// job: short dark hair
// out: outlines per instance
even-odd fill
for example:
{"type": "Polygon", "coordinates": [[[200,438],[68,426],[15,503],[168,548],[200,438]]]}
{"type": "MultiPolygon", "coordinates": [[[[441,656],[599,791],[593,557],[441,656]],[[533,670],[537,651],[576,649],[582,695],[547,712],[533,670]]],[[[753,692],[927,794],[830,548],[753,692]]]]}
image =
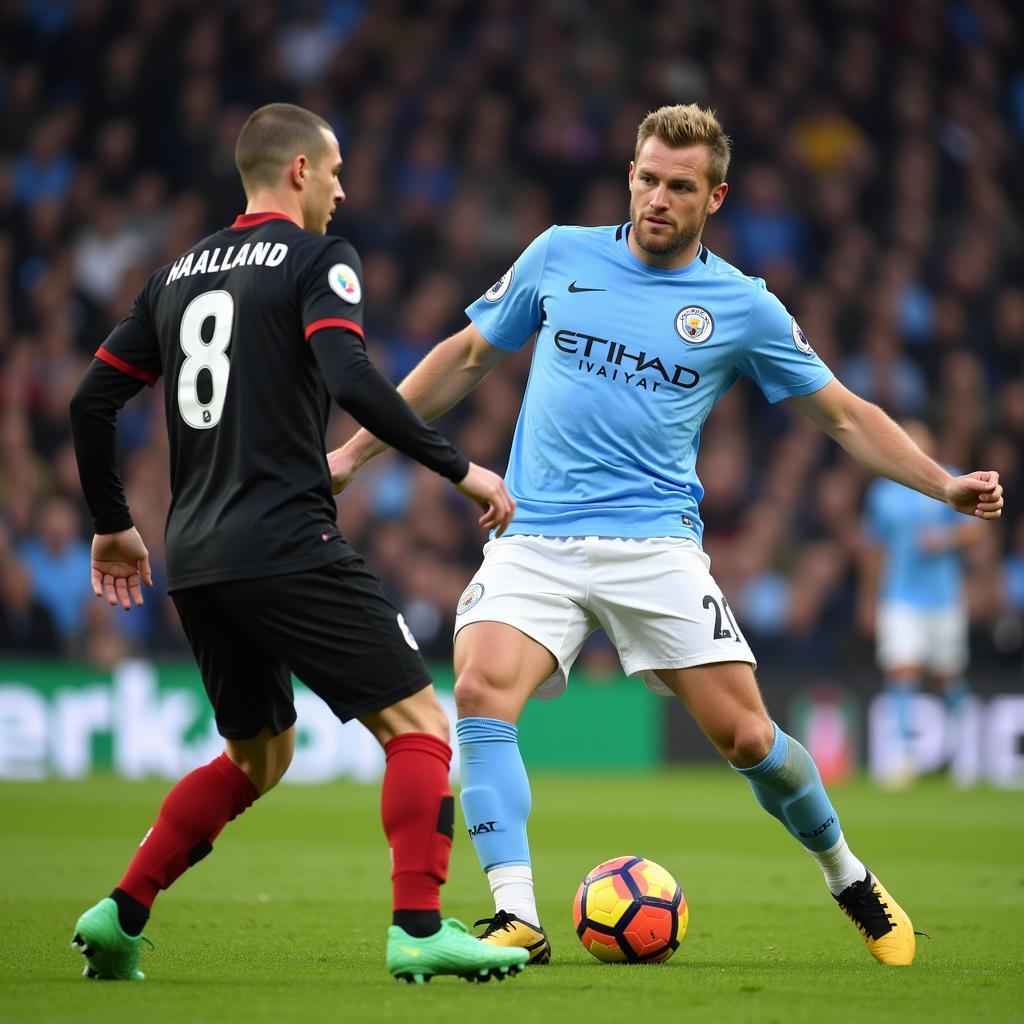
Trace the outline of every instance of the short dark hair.
{"type": "Polygon", "coordinates": [[[259,108],[251,114],[240,131],[235,148],[235,162],[247,194],[258,187],[276,185],[282,170],[298,155],[303,154],[312,162],[319,162],[328,147],[322,131],[334,132],[329,123],[321,117],[304,108],[289,103],[272,103],[259,108]]]}

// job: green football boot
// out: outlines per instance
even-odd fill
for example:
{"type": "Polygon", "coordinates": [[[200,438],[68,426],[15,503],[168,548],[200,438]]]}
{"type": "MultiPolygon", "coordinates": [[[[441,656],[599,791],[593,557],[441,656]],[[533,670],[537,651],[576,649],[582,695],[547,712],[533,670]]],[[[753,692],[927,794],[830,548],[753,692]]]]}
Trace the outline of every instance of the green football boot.
{"type": "Polygon", "coordinates": [[[443,920],[439,932],[424,938],[413,937],[397,926],[389,926],[386,960],[388,970],[396,979],[419,984],[429,982],[434,975],[456,975],[469,981],[486,982],[492,977],[501,980],[520,971],[530,958],[526,949],[500,947],[480,942],[470,935],[467,926],[452,917],[443,920]]]}
{"type": "Polygon", "coordinates": [[[123,931],[119,922],[117,906],[113,899],[107,897],[81,915],[76,925],[71,947],[79,950],[87,962],[82,974],[88,978],[125,981],[144,980],[145,975],[139,969],[141,946],[144,941],[153,949],[153,944],[143,936],[130,936],[123,931]]]}

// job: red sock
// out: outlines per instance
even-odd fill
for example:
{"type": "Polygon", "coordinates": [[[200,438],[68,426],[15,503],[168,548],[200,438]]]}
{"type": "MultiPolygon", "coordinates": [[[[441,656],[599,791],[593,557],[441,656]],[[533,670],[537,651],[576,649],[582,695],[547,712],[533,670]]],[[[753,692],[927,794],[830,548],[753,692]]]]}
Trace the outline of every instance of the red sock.
{"type": "Polygon", "coordinates": [[[394,910],[438,911],[440,906],[440,886],[446,880],[454,827],[454,803],[449,783],[451,749],[444,741],[427,733],[404,733],[385,744],[386,767],[382,791],[382,820],[391,849],[394,910]]]}
{"type": "Polygon", "coordinates": [[[227,823],[247,809],[260,796],[251,780],[223,753],[208,764],[196,769],[181,779],[165,798],[156,821],[141,843],[132,862],[118,887],[146,907],[151,907],[158,892],[169,887],[177,878],[211,851],[213,841],[227,823]]]}

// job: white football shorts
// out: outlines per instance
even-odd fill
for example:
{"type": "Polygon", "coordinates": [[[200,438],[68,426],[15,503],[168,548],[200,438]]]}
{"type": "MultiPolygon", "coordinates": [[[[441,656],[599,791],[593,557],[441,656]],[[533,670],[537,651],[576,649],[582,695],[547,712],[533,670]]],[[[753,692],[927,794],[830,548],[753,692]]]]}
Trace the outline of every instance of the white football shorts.
{"type": "Polygon", "coordinates": [[[710,558],[690,539],[669,537],[635,539],[595,537],[548,537],[515,535],[486,543],[483,563],[461,597],[456,610],[455,633],[474,621],[496,621],[511,625],[546,647],[554,655],[559,667],[532,696],[551,700],[565,691],[569,673],[587,637],[602,626],[616,648],[624,670],[630,676],[642,676],[647,687],[657,694],[672,695],[656,677],[655,670],[682,668],[727,661],[756,662],[731,609],[709,571],[710,558]]]}
{"type": "Polygon", "coordinates": [[[877,661],[884,673],[900,667],[917,666],[932,674],[953,677],[960,675],[968,666],[968,623],[965,609],[958,605],[932,609],[921,609],[908,604],[884,601],[878,608],[876,627],[877,661]]]}

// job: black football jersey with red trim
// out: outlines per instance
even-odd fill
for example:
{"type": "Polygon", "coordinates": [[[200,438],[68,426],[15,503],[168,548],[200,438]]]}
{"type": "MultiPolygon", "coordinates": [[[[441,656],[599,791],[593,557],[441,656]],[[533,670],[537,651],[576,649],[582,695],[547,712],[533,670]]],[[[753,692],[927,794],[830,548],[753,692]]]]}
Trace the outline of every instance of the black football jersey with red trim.
{"type": "Polygon", "coordinates": [[[308,341],[321,328],[343,328],[363,338],[363,303],[360,259],[348,241],[307,232],[279,213],[240,216],[233,225],[208,237],[151,276],[129,312],[96,353],[97,358],[152,386],[162,375],[170,449],[172,495],[166,530],[168,584],[170,589],[298,571],[335,561],[343,552],[323,449],[331,400],[308,341]]]}

